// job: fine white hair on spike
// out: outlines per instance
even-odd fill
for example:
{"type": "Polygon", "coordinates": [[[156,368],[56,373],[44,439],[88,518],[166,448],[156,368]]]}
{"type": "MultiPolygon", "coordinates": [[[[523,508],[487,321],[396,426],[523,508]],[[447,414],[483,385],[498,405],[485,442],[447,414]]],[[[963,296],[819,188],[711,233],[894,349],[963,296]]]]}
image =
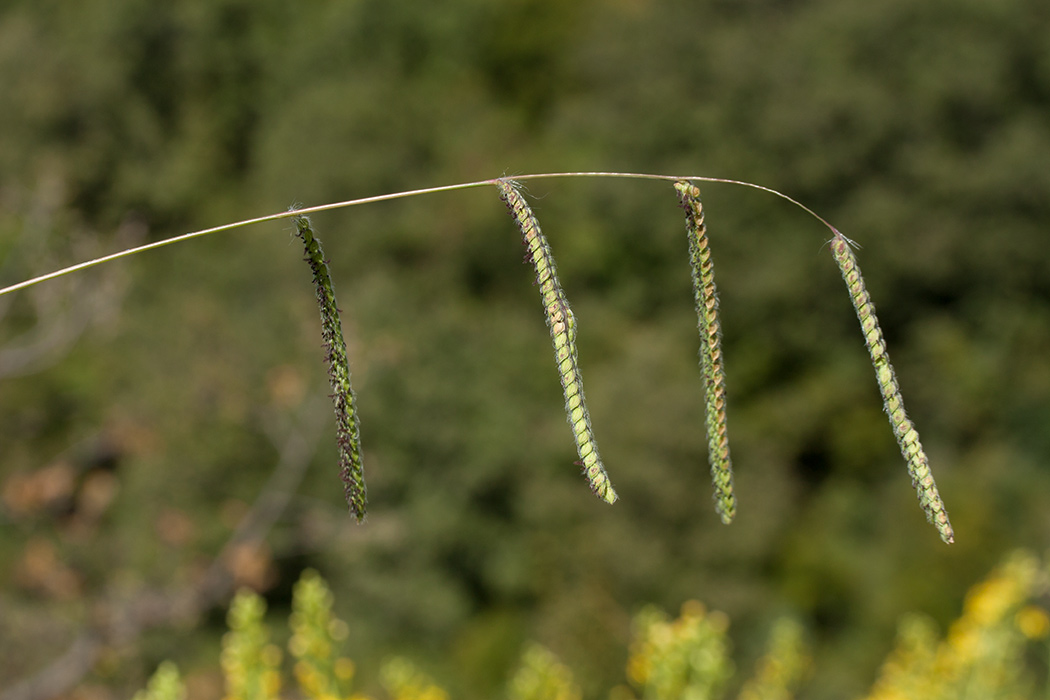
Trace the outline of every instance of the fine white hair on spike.
{"type": "Polygon", "coordinates": [[[909,474],[926,517],[937,529],[942,539],[949,544],[954,543],[954,533],[944,504],[932,475],[928,460],[913,424],[906,415],[900,390],[886,347],[885,341],[871,300],[852,249],[856,245],[836,230],[836,235],[830,243],[831,250],[847,287],[869,351],[886,412],[903,456],[907,462],[909,474]]]}
{"type": "Polygon", "coordinates": [[[535,271],[551,336],[564,395],[567,418],[572,430],[583,471],[594,493],[609,504],[615,502],[617,497],[600,458],[586,405],[576,347],[577,323],[558,279],[552,252],[535,216],[514,181],[499,179],[495,183],[500,195],[518,226],[535,271]]]}
{"type": "Polygon", "coordinates": [[[718,300],[713,271],[713,265],[699,189],[689,181],[678,181],[674,186],[682,207],[685,211],[694,294],[701,340],[699,354],[704,386],[706,423],[709,459],[717,511],[724,523],[729,524],[735,516],[736,502],[733,485],[733,474],[726,427],[726,384],[721,342],[721,324],[718,311],[718,300]]]}

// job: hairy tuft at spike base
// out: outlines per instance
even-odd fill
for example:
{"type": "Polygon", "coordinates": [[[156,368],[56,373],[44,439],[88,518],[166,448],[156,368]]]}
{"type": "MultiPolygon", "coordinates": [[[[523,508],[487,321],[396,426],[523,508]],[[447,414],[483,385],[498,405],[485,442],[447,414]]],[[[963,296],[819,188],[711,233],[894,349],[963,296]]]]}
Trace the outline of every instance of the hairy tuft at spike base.
{"type": "Polygon", "coordinates": [[[337,440],[342,479],[344,483],[346,500],[351,513],[359,522],[364,519],[366,512],[366,487],[364,482],[359,420],[354,393],[351,384],[348,358],[332,281],[320,242],[315,236],[308,216],[295,216],[294,221],[298,237],[304,242],[306,255],[304,259],[310,266],[317,291],[316,295],[320,311],[323,343],[326,350],[330,381],[337,426],[337,440]]]}
{"type": "Polygon", "coordinates": [[[610,504],[616,501],[617,497],[600,458],[586,406],[575,341],[577,331],[576,322],[563,290],[557,278],[553,255],[534,215],[514,183],[502,179],[495,181],[501,198],[514,218],[521,232],[535,270],[550,331],[564,394],[567,418],[572,430],[584,473],[596,495],[610,504]]]}
{"type": "Polygon", "coordinates": [[[906,416],[900,390],[889,358],[881,329],[849,240],[836,230],[830,246],[848,288],[872,361],[886,412],[903,455],[907,462],[909,473],[926,517],[937,529],[942,539],[950,544],[954,542],[954,536],[947,512],[936,485],[925,453],[913,424],[906,416]]]}

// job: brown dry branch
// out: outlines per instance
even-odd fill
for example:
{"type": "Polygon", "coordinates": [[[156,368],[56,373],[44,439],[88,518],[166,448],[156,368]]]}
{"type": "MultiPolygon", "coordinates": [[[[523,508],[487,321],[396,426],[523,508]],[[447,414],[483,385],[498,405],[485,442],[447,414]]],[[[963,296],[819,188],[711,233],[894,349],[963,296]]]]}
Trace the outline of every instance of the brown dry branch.
{"type": "MultiPolygon", "coordinates": [[[[104,324],[115,317],[126,293],[127,275],[119,268],[108,272],[70,280],[65,284],[32,290],[26,297],[36,321],[33,326],[19,336],[7,339],[0,346],[0,378],[24,376],[41,371],[60,360],[79,338],[93,326],[104,324]]],[[[0,264],[0,275],[15,266],[15,258],[51,257],[38,249],[45,247],[40,239],[46,239],[51,231],[56,213],[52,208],[58,204],[39,205],[22,228],[12,250],[0,264]]],[[[128,245],[143,238],[146,232],[144,225],[130,218],[120,225],[113,238],[119,244],[128,245]]],[[[99,245],[97,238],[89,232],[79,231],[72,236],[73,246],[79,254],[97,254],[99,245]]],[[[10,311],[10,301],[4,298],[0,303],[0,321],[10,311]]]]}
{"type": "Polygon", "coordinates": [[[69,693],[89,674],[108,649],[128,646],[149,629],[183,624],[199,619],[203,613],[225,601],[232,593],[237,582],[230,566],[234,554],[243,547],[263,544],[272,527],[285,511],[316,451],[323,423],[317,416],[324,402],[319,400],[304,404],[296,426],[287,428],[282,436],[271,435],[280,451],[277,465],[258,497],[204,574],[194,584],[173,590],[145,589],[129,595],[125,592],[111,594],[97,604],[91,625],[79,633],[62,654],[32,675],[0,691],[0,700],[48,700],[69,693]]]}

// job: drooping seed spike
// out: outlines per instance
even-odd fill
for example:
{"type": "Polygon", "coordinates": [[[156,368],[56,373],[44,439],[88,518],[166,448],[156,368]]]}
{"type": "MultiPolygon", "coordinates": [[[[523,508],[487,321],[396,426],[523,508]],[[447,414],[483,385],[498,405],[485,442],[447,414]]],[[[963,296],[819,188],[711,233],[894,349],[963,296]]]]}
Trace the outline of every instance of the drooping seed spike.
{"type": "Polygon", "coordinates": [[[849,291],[850,297],[861,325],[889,420],[901,451],[908,465],[908,471],[926,517],[937,529],[943,541],[949,544],[954,543],[954,536],[947,512],[936,485],[925,453],[913,424],[906,416],[900,391],[886,348],[881,329],[849,240],[837,231],[829,244],[849,291]]]}
{"type": "Polygon", "coordinates": [[[709,459],[712,476],[716,509],[724,523],[729,524],[735,516],[736,504],[733,486],[733,475],[726,426],[726,385],[721,344],[721,326],[718,311],[718,301],[713,272],[713,266],[699,189],[689,181],[677,181],[674,186],[682,207],[685,211],[693,286],[701,341],[699,354],[704,386],[709,459]]]}
{"type": "Polygon", "coordinates": [[[326,351],[336,421],[339,461],[347,504],[353,517],[360,522],[366,515],[366,486],[364,481],[359,419],[355,396],[351,384],[348,356],[332,281],[320,242],[315,235],[308,217],[299,215],[293,219],[297,235],[304,242],[307,262],[312,270],[320,312],[323,343],[326,351]]]}
{"type": "Polygon", "coordinates": [[[500,196],[517,224],[535,270],[551,336],[564,395],[567,418],[573,433],[583,471],[594,493],[600,498],[610,504],[617,500],[617,495],[612,486],[599,455],[584,396],[582,378],[578,362],[576,344],[577,325],[564,292],[558,280],[552,252],[536,218],[514,182],[501,179],[495,182],[500,196]]]}

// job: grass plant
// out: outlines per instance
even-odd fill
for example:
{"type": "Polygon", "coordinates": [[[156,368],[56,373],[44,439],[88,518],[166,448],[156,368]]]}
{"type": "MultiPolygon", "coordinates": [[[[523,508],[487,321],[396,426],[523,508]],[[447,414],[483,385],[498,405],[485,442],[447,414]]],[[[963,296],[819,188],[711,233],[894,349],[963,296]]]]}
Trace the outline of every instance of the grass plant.
{"type": "Polygon", "coordinates": [[[874,309],[847,238],[817,213],[791,197],[762,185],[726,178],[606,172],[559,172],[516,176],[513,180],[498,178],[401,192],[296,209],[197,231],[92,259],[0,289],[0,296],[100,264],[191,239],[259,223],[291,218],[303,243],[316,287],[337,421],[340,469],[350,512],[360,521],[366,514],[366,492],[361,459],[360,430],[355,397],[350,384],[350,370],[333,285],[323,253],[307,214],[420,195],[488,186],[495,187],[518,226],[534,268],[554,349],[565,400],[565,409],[585,475],[597,496],[611,504],[618,499],[600,458],[585,401],[576,346],[578,325],[558,279],[552,250],[521,190],[521,183],[537,179],[574,177],[643,179],[672,182],[686,218],[693,283],[701,340],[700,359],[705,405],[709,459],[714,485],[716,509],[724,523],[732,521],[736,508],[726,423],[726,382],[721,343],[721,332],[713,264],[697,182],[732,184],[764,191],[786,200],[813,216],[832,232],[831,249],[842,274],[859,319],[889,419],[925,513],[946,543],[954,542],[954,534],[913,423],[905,415],[901,395],[874,309]]]}

